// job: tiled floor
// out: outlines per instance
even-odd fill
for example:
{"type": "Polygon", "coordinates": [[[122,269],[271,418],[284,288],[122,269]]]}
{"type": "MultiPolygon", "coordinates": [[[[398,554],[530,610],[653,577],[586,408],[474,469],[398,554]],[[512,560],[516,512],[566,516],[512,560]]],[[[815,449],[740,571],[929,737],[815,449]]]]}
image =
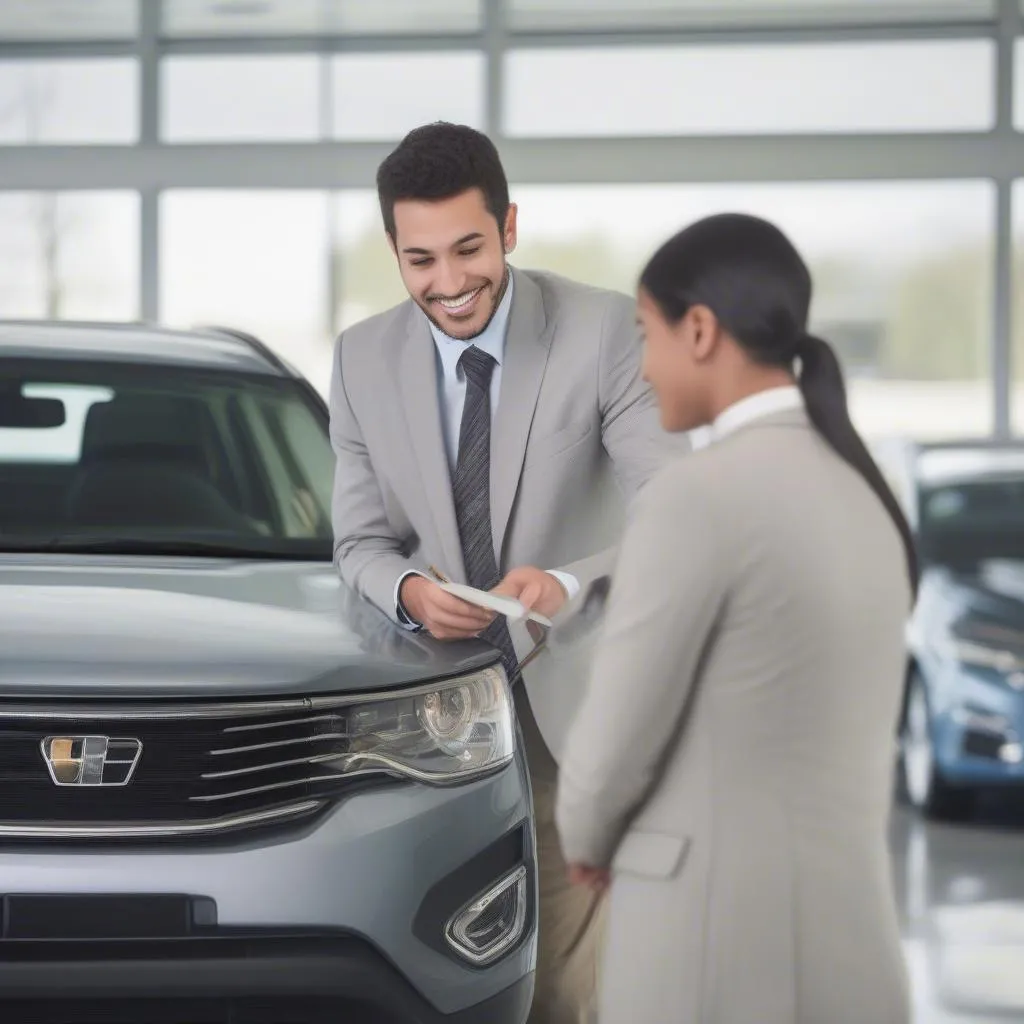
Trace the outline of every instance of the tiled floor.
{"type": "Polygon", "coordinates": [[[1024,809],[993,800],[968,826],[926,824],[902,809],[896,810],[891,831],[895,882],[904,922],[905,946],[915,997],[915,1024],[1004,1024],[1009,1020],[1024,1020],[1024,809]]]}

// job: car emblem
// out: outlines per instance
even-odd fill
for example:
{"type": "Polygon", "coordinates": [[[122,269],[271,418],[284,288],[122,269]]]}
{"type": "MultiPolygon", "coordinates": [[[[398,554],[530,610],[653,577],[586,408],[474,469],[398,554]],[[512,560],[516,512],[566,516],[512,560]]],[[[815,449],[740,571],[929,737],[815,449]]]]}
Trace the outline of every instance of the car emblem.
{"type": "Polygon", "coordinates": [[[142,741],[132,738],[110,738],[106,736],[93,735],[89,736],[50,736],[41,740],[41,750],[52,780],[56,786],[125,786],[131,780],[142,752],[142,741]]]}

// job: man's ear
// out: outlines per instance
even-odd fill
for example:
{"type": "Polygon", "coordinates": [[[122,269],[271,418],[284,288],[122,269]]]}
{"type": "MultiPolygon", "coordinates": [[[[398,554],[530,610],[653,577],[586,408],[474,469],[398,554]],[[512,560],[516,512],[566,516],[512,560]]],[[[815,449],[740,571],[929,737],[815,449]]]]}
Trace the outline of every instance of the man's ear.
{"type": "Polygon", "coordinates": [[[502,234],[502,240],[505,253],[509,254],[515,249],[517,242],[517,204],[510,203],[506,218],[504,230],[502,234]]]}

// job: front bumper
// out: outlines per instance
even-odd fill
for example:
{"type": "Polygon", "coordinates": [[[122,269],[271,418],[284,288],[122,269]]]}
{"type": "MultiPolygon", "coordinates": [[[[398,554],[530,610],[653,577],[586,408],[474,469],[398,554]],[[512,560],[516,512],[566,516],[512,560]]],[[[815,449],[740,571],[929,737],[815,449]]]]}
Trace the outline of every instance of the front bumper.
{"type": "Polygon", "coordinates": [[[7,951],[0,965],[0,1017],[5,1020],[59,1021],[63,1024],[98,1021],[143,1024],[150,1022],[281,1022],[306,1024],[523,1024],[533,995],[533,974],[528,974],[484,1002],[452,1014],[442,1014],[419,994],[395,968],[363,941],[350,937],[303,937],[253,934],[246,937],[219,936],[175,942],[123,943],[38,943],[7,951]]]}
{"type": "Polygon", "coordinates": [[[935,674],[930,696],[936,759],[944,777],[951,782],[963,785],[1002,786],[1024,784],[1024,695],[1007,687],[993,672],[974,669],[951,662],[935,674]]]}
{"type": "MultiPolygon", "coordinates": [[[[421,1001],[409,1021],[442,1020],[503,997],[514,1007],[534,968],[536,875],[528,780],[521,757],[494,776],[450,789],[398,783],[351,794],[320,818],[284,832],[248,835],[217,845],[150,844],[136,847],[69,844],[0,845],[0,894],[109,895],[184,894],[215,908],[215,934],[177,936],[168,948],[188,953],[137,961],[131,943],[110,943],[110,936],[78,937],[75,942],[19,938],[0,939],[0,1001],[50,996],[78,999],[157,996],[141,979],[167,977],[175,995],[194,990],[198,999],[242,998],[250,981],[269,998],[275,985],[286,986],[280,995],[313,993],[337,974],[342,998],[350,998],[363,969],[345,965],[379,961],[399,979],[376,986],[393,1002],[405,986],[421,1001]],[[495,965],[479,969],[457,958],[442,937],[449,917],[509,870],[517,858],[528,866],[530,910],[525,938],[495,965]],[[257,944],[240,957],[216,943],[237,936],[296,936],[313,943],[300,954],[257,944]],[[291,974],[305,978],[310,987],[289,987],[291,974]],[[30,946],[46,953],[36,962],[26,958],[30,946]],[[349,956],[359,942],[369,953],[349,956]]],[[[152,932],[136,946],[141,957],[163,939],[152,932]]],[[[523,1015],[487,1018],[498,1024],[525,1020],[523,1015]]],[[[378,967],[366,971],[366,978],[392,976],[378,967]]],[[[324,997],[337,998],[329,984],[324,997]]],[[[356,1013],[352,1021],[374,1020],[356,1013]]]]}

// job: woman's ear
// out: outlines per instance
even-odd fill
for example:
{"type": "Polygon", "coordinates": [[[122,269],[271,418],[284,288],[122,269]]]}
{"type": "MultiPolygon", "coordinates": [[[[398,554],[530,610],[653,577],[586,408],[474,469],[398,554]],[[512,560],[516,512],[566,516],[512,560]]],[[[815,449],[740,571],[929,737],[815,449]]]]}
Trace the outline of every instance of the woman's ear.
{"type": "Polygon", "coordinates": [[[697,361],[702,362],[708,360],[716,350],[721,332],[720,326],[716,316],[709,307],[697,304],[686,313],[687,328],[690,339],[693,358],[697,361]]]}

